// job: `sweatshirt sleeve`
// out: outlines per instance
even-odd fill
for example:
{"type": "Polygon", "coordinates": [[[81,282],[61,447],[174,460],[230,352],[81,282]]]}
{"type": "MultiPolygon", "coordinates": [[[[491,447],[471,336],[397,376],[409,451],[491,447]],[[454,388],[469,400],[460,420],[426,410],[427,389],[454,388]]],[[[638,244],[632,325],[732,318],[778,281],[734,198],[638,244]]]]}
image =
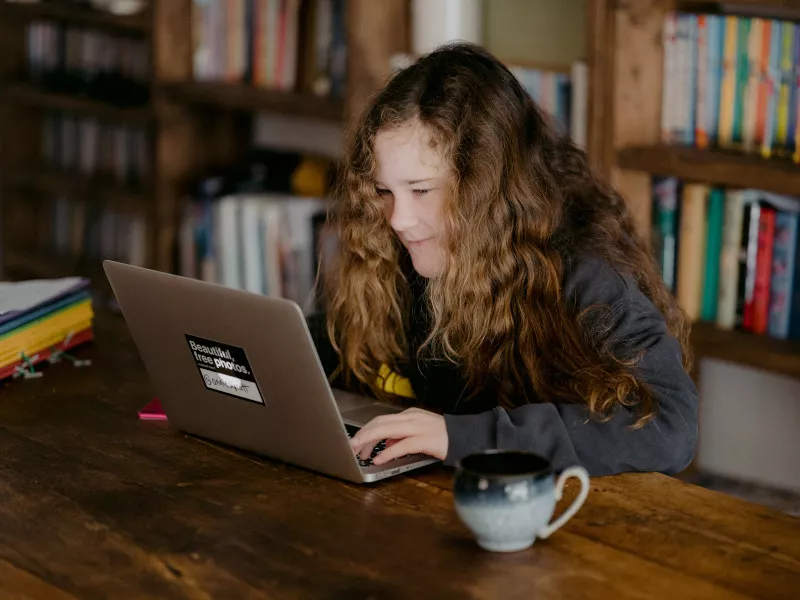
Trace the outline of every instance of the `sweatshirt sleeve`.
{"type": "Polygon", "coordinates": [[[499,407],[487,412],[469,415],[445,415],[449,444],[445,465],[454,465],[467,454],[493,448],[531,451],[549,458],[558,472],[571,465],[582,465],[592,477],[631,471],[651,471],[672,474],[682,471],[691,461],[696,449],[698,395],[694,384],[683,368],[681,350],[677,341],[668,331],[663,316],[630,278],[624,278],[608,262],[592,259],[578,266],[565,287],[565,292],[576,297],[581,308],[599,304],[611,307],[612,320],[610,338],[612,350],[622,355],[645,351],[636,368],[639,376],[649,384],[656,401],[656,416],[639,430],[631,428],[637,417],[629,408],[619,407],[609,421],[601,422],[590,418],[586,405],[553,403],[529,404],[510,410],[499,407]]]}

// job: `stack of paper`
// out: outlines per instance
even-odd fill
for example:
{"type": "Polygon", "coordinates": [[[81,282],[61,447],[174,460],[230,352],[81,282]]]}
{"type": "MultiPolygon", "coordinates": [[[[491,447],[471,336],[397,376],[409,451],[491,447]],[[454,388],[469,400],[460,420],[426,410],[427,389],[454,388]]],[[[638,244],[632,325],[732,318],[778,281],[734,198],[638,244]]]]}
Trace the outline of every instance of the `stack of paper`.
{"type": "Polygon", "coordinates": [[[36,364],[93,338],[92,321],[94,316],[88,287],[89,281],[78,276],[53,280],[38,280],[12,283],[0,281],[0,380],[11,376],[21,368],[29,369],[36,364]]]}

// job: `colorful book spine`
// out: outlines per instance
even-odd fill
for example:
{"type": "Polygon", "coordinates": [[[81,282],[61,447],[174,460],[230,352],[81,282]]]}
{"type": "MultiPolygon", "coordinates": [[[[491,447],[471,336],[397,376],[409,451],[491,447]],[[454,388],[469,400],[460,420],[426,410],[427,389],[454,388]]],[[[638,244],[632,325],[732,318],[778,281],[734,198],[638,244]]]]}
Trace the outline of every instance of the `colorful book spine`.
{"type": "Polygon", "coordinates": [[[698,51],[698,15],[688,13],[686,20],[687,37],[685,41],[685,51],[687,55],[684,64],[686,70],[684,74],[683,127],[683,137],[682,142],[687,145],[695,145],[695,132],[696,128],[695,109],[697,105],[697,81],[699,56],[698,51]]]}
{"type": "Polygon", "coordinates": [[[752,309],[753,293],[755,285],[755,272],[757,253],[758,230],[760,214],[760,205],[756,198],[752,200],[748,191],[748,196],[745,202],[742,226],[741,247],[739,257],[739,267],[736,312],[735,328],[749,331],[752,327],[752,309]]]}
{"type": "Polygon", "coordinates": [[[795,28],[791,22],[784,22],[782,27],[780,69],[780,81],[777,110],[777,124],[774,143],[774,149],[780,155],[784,155],[788,146],[789,120],[789,106],[793,84],[794,56],[793,58],[795,28]]]}
{"type": "Polygon", "coordinates": [[[770,57],[772,26],[772,20],[763,20],[761,25],[762,31],[761,42],[761,46],[759,50],[759,60],[757,61],[758,81],[758,89],[757,93],[754,138],[753,143],[754,147],[760,151],[764,143],[766,118],[768,110],[769,94],[769,78],[768,74],[770,57]]]}
{"type": "Polygon", "coordinates": [[[708,220],[706,242],[704,275],[701,310],[701,319],[705,321],[716,321],[719,292],[720,263],[723,233],[723,220],[725,208],[725,192],[719,188],[713,188],[710,193],[708,204],[708,220]]]}
{"type": "Polygon", "coordinates": [[[27,361],[19,360],[0,368],[0,380],[11,377],[21,368],[35,366],[51,359],[54,353],[64,352],[85,343],[91,342],[94,338],[93,328],[89,327],[56,344],[51,348],[47,348],[36,352],[34,356],[30,357],[27,361]]]}
{"type": "Polygon", "coordinates": [[[736,76],[734,110],[732,134],[732,147],[739,148],[743,147],[744,117],[746,98],[746,90],[748,81],[749,63],[748,53],[749,49],[751,19],[747,18],[739,18],[738,23],[736,57],[736,76]]]}
{"type": "Polygon", "coordinates": [[[733,129],[736,93],[737,69],[737,48],[738,16],[726,16],[721,90],[720,95],[720,106],[718,128],[718,138],[719,146],[723,148],[730,148],[733,143],[733,129]]]}
{"type": "Polygon", "coordinates": [[[656,177],[653,181],[653,192],[654,206],[653,214],[654,220],[653,227],[654,237],[653,241],[654,249],[661,271],[662,277],[667,288],[674,293],[676,286],[677,239],[678,229],[678,200],[680,192],[680,179],[673,177],[656,177]]]}
{"type": "Polygon", "coordinates": [[[695,137],[697,148],[708,148],[709,144],[707,119],[708,100],[711,76],[709,72],[710,28],[710,17],[705,15],[697,15],[697,50],[696,54],[697,62],[695,118],[695,137]]]}
{"type": "Polygon", "coordinates": [[[739,260],[742,244],[742,232],[745,201],[745,192],[741,190],[729,190],[726,194],[723,224],[723,241],[721,250],[720,263],[719,291],[716,323],[719,328],[731,330],[736,326],[737,298],[739,287],[739,260]]]}
{"type": "Polygon", "coordinates": [[[794,249],[794,264],[792,279],[792,293],[789,305],[789,327],[788,338],[794,340],[800,340],[800,224],[798,227],[798,239],[794,249]]]}
{"type": "Polygon", "coordinates": [[[691,76],[691,15],[685,14],[679,14],[677,24],[677,41],[676,46],[677,58],[676,75],[674,87],[672,91],[673,96],[672,100],[675,105],[675,113],[673,117],[673,142],[679,144],[684,144],[688,135],[687,128],[689,107],[688,102],[689,97],[688,93],[689,83],[691,76]]]}
{"type": "MultiPolygon", "coordinates": [[[[792,108],[795,112],[794,147],[793,159],[795,163],[800,163],[800,48],[798,48],[795,57],[795,103],[792,108]]],[[[800,45],[800,31],[796,31],[796,39],[800,45]]]]}
{"type": "Polygon", "coordinates": [[[680,305],[684,310],[691,321],[699,320],[701,313],[701,303],[704,272],[704,262],[702,258],[697,258],[705,256],[704,252],[707,222],[707,205],[708,187],[702,184],[688,183],[683,188],[680,222],[678,253],[677,296],[680,305]]]}
{"type": "Polygon", "coordinates": [[[798,239],[798,222],[800,215],[781,211],[776,214],[770,294],[768,334],[772,337],[783,339],[789,338],[790,322],[790,312],[792,304],[792,297],[795,285],[796,254],[798,239]]]}
{"type": "Polygon", "coordinates": [[[772,269],[776,210],[768,206],[763,206],[760,212],[758,231],[756,274],[752,307],[752,331],[757,334],[765,334],[767,330],[769,313],[770,289],[770,282],[772,269]]]}
{"type": "Polygon", "coordinates": [[[798,81],[800,74],[800,35],[800,24],[794,23],[794,43],[792,53],[792,64],[791,75],[789,83],[789,89],[788,126],[786,147],[784,156],[793,156],[796,146],[796,131],[798,123],[797,117],[798,81]]]}
{"type": "Polygon", "coordinates": [[[716,144],[718,129],[720,93],[725,20],[717,15],[709,15],[707,19],[708,25],[708,54],[707,83],[705,95],[706,101],[706,109],[705,116],[706,120],[707,144],[709,146],[716,144]]]}
{"type": "Polygon", "coordinates": [[[746,88],[744,94],[743,125],[742,138],[744,151],[749,154],[756,148],[756,128],[761,75],[761,62],[764,26],[764,20],[756,18],[751,21],[747,52],[748,66],[746,88]]]}
{"type": "Polygon", "coordinates": [[[675,127],[675,103],[671,101],[677,76],[677,29],[678,21],[677,14],[673,12],[668,12],[665,17],[662,33],[662,38],[664,50],[663,75],[664,83],[662,90],[661,138],[663,143],[669,144],[674,142],[673,134],[675,127]]]}
{"type": "Polygon", "coordinates": [[[777,112],[780,83],[780,70],[781,44],[783,36],[783,25],[781,21],[773,20],[771,24],[770,55],[767,74],[768,80],[768,95],[761,155],[765,158],[771,157],[777,128],[777,112]]]}

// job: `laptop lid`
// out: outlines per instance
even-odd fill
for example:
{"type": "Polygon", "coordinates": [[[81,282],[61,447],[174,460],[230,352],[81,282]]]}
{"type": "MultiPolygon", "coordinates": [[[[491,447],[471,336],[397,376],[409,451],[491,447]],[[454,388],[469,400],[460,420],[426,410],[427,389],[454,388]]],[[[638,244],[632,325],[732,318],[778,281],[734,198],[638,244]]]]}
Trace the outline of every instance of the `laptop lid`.
{"type": "Polygon", "coordinates": [[[348,442],[345,428],[317,354],[300,307],[292,301],[268,297],[176,275],[106,260],[103,267],[158,397],[171,423],[185,432],[352,481],[363,481],[363,475],[348,442]]]}

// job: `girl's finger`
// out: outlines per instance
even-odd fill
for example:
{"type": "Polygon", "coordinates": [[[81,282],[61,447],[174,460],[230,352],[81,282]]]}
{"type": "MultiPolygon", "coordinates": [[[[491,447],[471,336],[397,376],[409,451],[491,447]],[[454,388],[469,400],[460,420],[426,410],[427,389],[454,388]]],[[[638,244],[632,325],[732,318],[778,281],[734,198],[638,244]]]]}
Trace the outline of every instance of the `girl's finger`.
{"type": "Polygon", "coordinates": [[[410,454],[413,454],[424,451],[420,444],[420,438],[416,436],[407,438],[398,441],[384,450],[373,459],[373,464],[380,465],[397,458],[410,454]]]}
{"type": "Polygon", "coordinates": [[[382,424],[378,424],[370,426],[369,424],[357,432],[350,441],[352,448],[361,448],[369,444],[371,448],[381,440],[392,439],[400,439],[420,433],[415,425],[414,421],[393,421],[382,424]]]}

